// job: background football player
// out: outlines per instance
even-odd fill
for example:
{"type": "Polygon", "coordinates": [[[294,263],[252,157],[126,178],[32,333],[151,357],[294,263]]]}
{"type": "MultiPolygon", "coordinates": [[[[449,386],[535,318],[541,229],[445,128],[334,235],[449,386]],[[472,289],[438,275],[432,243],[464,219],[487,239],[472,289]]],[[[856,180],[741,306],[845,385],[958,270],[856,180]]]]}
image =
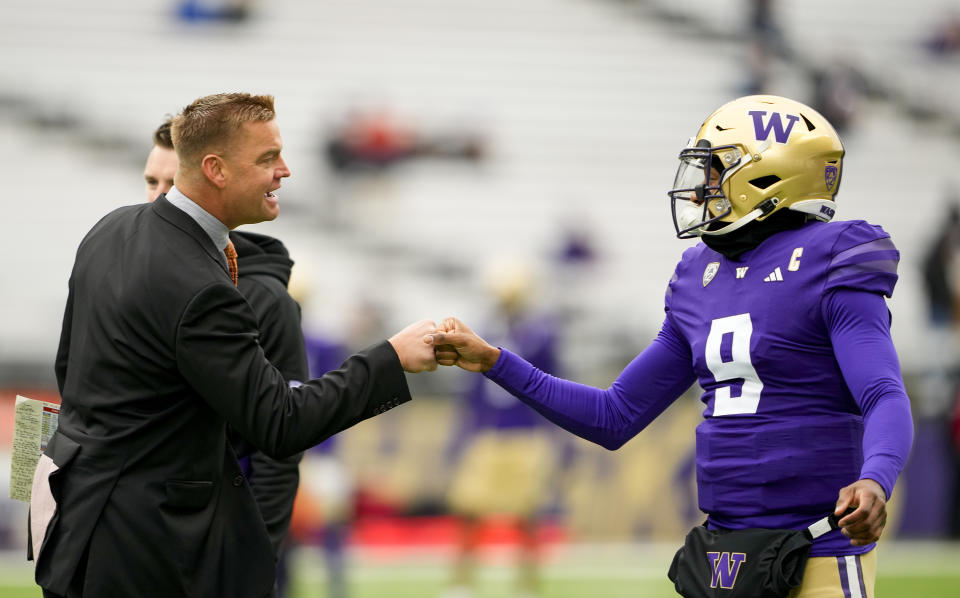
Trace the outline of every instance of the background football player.
{"type": "MultiPolygon", "coordinates": [[[[540,594],[540,567],[539,516],[550,500],[550,489],[557,466],[556,454],[564,448],[555,438],[558,431],[531,409],[516,400],[497,385],[480,377],[470,377],[461,400],[457,401],[459,422],[449,451],[456,462],[448,496],[449,509],[459,518],[459,534],[451,587],[443,594],[443,598],[472,598],[475,594],[477,559],[483,524],[488,518],[499,518],[510,523],[518,535],[516,596],[531,598],[540,594]]],[[[541,371],[557,373],[559,367],[557,318],[531,305],[535,289],[533,268],[514,259],[508,263],[491,264],[488,287],[496,303],[489,336],[517,348],[541,371]]]]}

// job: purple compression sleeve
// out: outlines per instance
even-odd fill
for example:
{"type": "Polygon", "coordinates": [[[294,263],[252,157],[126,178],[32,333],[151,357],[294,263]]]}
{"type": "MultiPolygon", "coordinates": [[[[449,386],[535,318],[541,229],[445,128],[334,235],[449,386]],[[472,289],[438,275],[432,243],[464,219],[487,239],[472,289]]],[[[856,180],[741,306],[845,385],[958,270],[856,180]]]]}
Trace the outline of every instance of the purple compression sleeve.
{"type": "Polygon", "coordinates": [[[889,312],[882,295],[848,289],[839,289],[828,294],[822,303],[823,316],[829,328],[835,355],[847,385],[859,407],[864,419],[863,453],[864,460],[860,477],[876,480],[884,489],[888,498],[908,456],[913,436],[913,427],[909,400],[904,387],[897,357],[889,332],[889,312]]]}
{"type": "Polygon", "coordinates": [[[486,375],[559,426],[581,437],[613,450],[621,446],[640,431],[661,413],[695,381],[688,343],[673,329],[667,317],[657,338],[625,368],[610,388],[603,390],[551,376],[537,369],[515,354],[503,349],[496,364],[486,375]]]}
{"type": "MultiPolygon", "coordinates": [[[[603,390],[550,376],[538,370],[519,357],[504,349],[495,367],[485,374],[556,424],[577,435],[610,449],[616,449],[639,432],[664,410],[695,381],[688,344],[673,328],[668,317],[655,341],[627,366],[610,388],[603,390]]],[[[913,434],[909,403],[900,375],[898,360],[889,334],[888,313],[883,297],[876,294],[839,288],[828,294],[823,303],[824,317],[829,327],[836,357],[848,386],[864,416],[863,463],[861,477],[877,480],[889,495],[909,452],[913,434]]]]}

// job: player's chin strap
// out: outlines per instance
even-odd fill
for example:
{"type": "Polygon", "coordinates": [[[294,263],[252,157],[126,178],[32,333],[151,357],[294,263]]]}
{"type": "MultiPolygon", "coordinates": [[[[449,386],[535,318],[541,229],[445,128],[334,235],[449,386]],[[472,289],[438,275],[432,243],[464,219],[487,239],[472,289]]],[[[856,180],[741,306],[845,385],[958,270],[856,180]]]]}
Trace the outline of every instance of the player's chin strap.
{"type": "Polygon", "coordinates": [[[756,206],[753,210],[736,221],[722,228],[715,230],[702,230],[700,234],[707,235],[725,235],[737,230],[754,221],[769,214],[781,203],[781,199],[777,197],[771,197],[766,199],[756,206]]]}
{"type": "Polygon", "coordinates": [[[821,536],[833,530],[839,529],[838,521],[839,519],[836,515],[832,514],[812,524],[805,530],[805,534],[812,540],[821,536]]]}
{"type": "MultiPolygon", "coordinates": [[[[765,216],[771,212],[780,204],[781,200],[776,197],[771,197],[758,204],[753,210],[736,221],[722,228],[714,230],[701,229],[699,233],[704,236],[716,236],[725,235],[737,230],[761,217],[765,216]]],[[[829,221],[834,217],[836,210],[836,203],[831,200],[823,199],[813,199],[797,201],[790,205],[788,209],[807,214],[821,221],[829,221]]]]}
{"type": "Polygon", "coordinates": [[[700,234],[706,236],[716,236],[725,235],[731,232],[735,231],[752,222],[764,214],[763,210],[756,208],[736,221],[722,228],[715,230],[700,229],[700,234]]]}

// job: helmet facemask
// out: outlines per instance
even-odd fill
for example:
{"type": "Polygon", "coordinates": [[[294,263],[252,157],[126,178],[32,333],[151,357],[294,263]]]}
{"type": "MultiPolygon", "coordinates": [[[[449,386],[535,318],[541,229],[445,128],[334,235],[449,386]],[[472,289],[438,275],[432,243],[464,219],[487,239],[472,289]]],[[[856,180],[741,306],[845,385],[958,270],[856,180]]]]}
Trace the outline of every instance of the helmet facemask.
{"type": "Polygon", "coordinates": [[[694,238],[708,232],[712,225],[730,217],[733,208],[722,190],[723,184],[740,166],[742,153],[736,145],[712,147],[708,139],[700,139],[695,146],[689,146],[680,152],[680,163],[670,195],[672,204],[674,224],[679,238],[694,238]]]}

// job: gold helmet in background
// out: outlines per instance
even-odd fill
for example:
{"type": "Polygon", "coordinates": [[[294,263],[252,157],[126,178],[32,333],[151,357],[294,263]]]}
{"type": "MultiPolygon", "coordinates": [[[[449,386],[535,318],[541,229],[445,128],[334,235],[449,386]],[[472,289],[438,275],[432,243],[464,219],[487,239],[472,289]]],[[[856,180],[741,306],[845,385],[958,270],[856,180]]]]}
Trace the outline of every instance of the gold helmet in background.
{"type": "Polygon", "coordinates": [[[679,157],[681,162],[670,194],[677,236],[681,238],[728,234],[753,221],[762,221],[780,209],[787,208],[805,213],[827,222],[834,216],[836,205],[833,199],[839,187],[844,149],[835,129],[821,114],[800,102],[772,95],[755,95],[740,98],[726,104],[710,115],[679,157]]]}

